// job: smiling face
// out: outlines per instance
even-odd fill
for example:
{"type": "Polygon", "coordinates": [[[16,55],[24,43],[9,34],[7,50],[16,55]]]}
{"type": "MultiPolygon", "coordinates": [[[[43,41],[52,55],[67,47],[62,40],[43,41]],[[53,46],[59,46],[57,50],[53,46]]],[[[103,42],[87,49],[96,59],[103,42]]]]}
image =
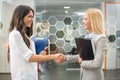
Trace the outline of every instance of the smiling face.
{"type": "Polygon", "coordinates": [[[86,30],[92,31],[91,30],[91,22],[87,14],[85,14],[82,22],[83,22],[84,28],[86,30]]]}
{"type": "Polygon", "coordinates": [[[33,22],[33,12],[31,10],[23,19],[24,23],[26,27],[31,27],[31,26],[33,22]]]}

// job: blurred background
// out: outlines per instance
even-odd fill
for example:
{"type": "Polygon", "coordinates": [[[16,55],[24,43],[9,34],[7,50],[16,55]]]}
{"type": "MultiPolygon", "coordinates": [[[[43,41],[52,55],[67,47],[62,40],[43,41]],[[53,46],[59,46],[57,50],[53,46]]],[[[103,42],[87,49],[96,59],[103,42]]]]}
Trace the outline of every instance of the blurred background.
{"type": "Polygon", "coordinates": [[[108,50],[104,64],[103,69],[112,70],[119,70],[120,68],[120,15],[119,17],[120,11],[120,0],[75,0],[0,0],[0,46],[1,44],[0,49],[0,74],[7,73],[9,74],[10,73],[9,64],[7,60],[7,50],[8,44],[7,46],[8,40],[8,29],[11,19],[13,11],[16,7],[17,6],[23,4],[23,5],[27,5],[31,7],[35,10],[34,25],[34,36],[40,38],[48,37],[50,41],[51,50],[54,51],[58,50],[57,51],[67,55],[68,54],[75,55],[73,49],[76,48],[75,42],[75,38],[84,37],[87,33],[87,31],[83,29],[82,18],[83,20],[84,11],[89,8],[97,8],[101,9],[104,15],[105,24],[106,32],[108,43],[108,50]],[[73,50],[73,53],[70,52],[72,52],[73,50]]]}

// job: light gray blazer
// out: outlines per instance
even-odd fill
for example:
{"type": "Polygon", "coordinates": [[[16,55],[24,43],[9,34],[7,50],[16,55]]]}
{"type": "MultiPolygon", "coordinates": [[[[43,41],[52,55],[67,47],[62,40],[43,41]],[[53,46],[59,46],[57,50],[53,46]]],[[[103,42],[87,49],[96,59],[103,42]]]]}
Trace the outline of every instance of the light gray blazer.
{"type": "MultiPolygon", "coordinates": [[[[94,60],[83,60],[80,65],[81,67],[80,80],[104,80],[104,77],[102,69],[102,65],[103,63],[105,50],[107,49],[107,40],[105,36],[106,35],[101,34],[97,34],[94,33],[90,34],[92,39],[94,43],[94,49],[95,47],[94,56],[95,57],[94,60]]],[[[71,55],[73,56],[67,55],[66,58],[67,58],[67,62],[77,62],[77,59],[79,55],[74,55],[76,56],[71,55]]]]}

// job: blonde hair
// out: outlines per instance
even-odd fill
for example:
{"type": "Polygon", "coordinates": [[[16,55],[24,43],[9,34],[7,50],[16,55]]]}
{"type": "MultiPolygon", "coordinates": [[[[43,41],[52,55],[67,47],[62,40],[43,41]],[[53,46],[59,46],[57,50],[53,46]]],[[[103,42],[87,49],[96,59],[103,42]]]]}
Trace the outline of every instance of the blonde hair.
{"type": "Polygon", "coordinates": [[[98,34],[105,34],[104,23],[103,15],[101,11],[98,9],[94,8],[90,8],[86,10],[86,14],[87,14],[91,22],[91,27],[92,31],[98,34]]]}

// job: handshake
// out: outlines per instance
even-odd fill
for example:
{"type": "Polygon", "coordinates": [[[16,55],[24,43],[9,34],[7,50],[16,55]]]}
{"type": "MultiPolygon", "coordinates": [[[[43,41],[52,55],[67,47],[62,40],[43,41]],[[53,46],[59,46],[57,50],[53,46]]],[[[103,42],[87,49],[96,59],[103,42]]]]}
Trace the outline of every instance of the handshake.
{"type": "Polygon", "coordinates": [[[48,47],[45,47],[43,51],[40,52],[40,55],[46,55],[52,58],[52,60],[53,60],[58,64],[60,64],[66,60],[66,56],[62,53],[59,53],[55,52],[57,53],[53,52],[55,53],[53,54],[48,55],[48,47]]]}
{"type": "Polygon", "coordinates": [[[82,57],[81,59],[78,54],[78,57],[73,58],[75,57],[73,56],[69,56],[69,59],[67,59],[67,55],[65,55],[62,53],[57,53],[57,52],[54,54],[47,55],[48,51],[47,53],[48,48],[47,47],[42,51],[41,50],[40,55],[44,55],[49,56],[46,58],[50,58],[47,60],[53,60],[58,64],[60,64],[67,60],[68,60],[72,61],[76,58],[79,63],[83,62],[82,61],[82,57]]]}
{"type": "Polygon", "coordinates": [[[54,54],[55,57],[54,60],[57,64],[61,64],[62,62],[66,61],[66,56],[65,55],[61,53],[54,54]]]}

